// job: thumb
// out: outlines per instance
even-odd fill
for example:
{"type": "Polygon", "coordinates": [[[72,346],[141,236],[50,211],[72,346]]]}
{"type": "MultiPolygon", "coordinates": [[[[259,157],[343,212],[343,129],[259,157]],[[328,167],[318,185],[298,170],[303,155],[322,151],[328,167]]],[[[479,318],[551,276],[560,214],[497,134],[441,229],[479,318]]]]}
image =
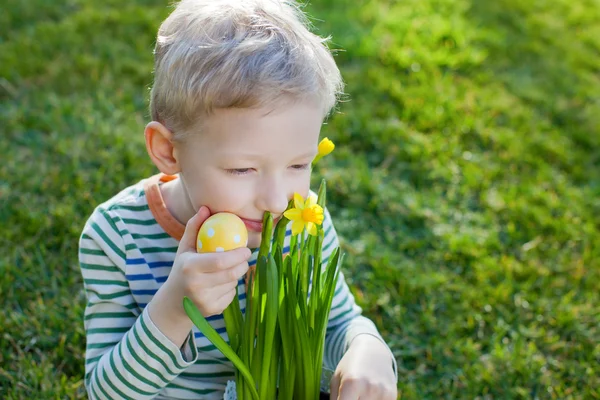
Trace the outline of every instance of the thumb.
{"type": "Polygon", "coordinates": [[[194,252],[196,248],[196,242],[198,233],[200,228],[204,222],[210,215],[210,210],[206,206],[202,206],[198,211],[187,223],[185,229],[184,234],[179,244],[177,255],[186,252],[193,250],[194,252]]]}

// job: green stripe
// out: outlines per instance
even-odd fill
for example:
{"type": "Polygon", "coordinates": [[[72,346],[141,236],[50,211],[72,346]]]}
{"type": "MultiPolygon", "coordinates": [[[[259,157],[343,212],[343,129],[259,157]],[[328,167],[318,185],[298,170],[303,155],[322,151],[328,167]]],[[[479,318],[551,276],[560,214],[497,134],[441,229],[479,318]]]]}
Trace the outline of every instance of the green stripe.
{"type": "Polygon", "coordinates": [[[129,284],[126,282],[114,280],[93,279],[84,279],[84,283],[87,284],[109,285],[112,285],[124,287],[129,287],[129,284]]]}
{"type": "Polygon", "coordinates": [[[338,287],[335,291],[334,294],[334,298],[337,297],[344,287],[344,285],[343,284],[339,284],[339,280],[338,283],[338,287]]]}
{"type": "MultiPolygon", "coordinates": [[[[134,368],[131,367],[127,360],[122,351],[122,346],[118,346],[117,349],[118,354],[126,371],[140,381],[160,391],[161,386],[147,379],[141,375],[136,372],[134,368]]],[[[125,345],[127,345],[129,341],[125,340],[125,345]]]]}
{"type": "Polygon", "coordinates": [[[327,244],[322,247],[322,253],[326,252],[335,242],[335,237],[333,237],[333,239],[327,244]]]}
{"type": "Polygon", "coordinates": [[[178,247],[149,247],[145,248],[139,248],[139,249],[142,254],[159,253],[163,252],[168,253],[176,253],[178,249],[178,247]]]}
{"type": "Polygon", "coordinates": [[[119,342],[111,342],[107,343],[88,343],[86,347],[86,349],[103,349],[105,348],[114,346],[114,345],[119,342]]]}
{"type": "MultiPolygon", "coordinates": [[[[121,399],[126,399],[131,398],[127,396],[116,387],[109,378],[107,374],[105,369],[103,369],[102,373],[103,377],[110,387],[119,395],[121,399]]],[[[114,369],[114,364],[111,362],[111,367],[112,365],[114,369]]],[[[112,360],[112,356],[110,360],[111,361],[113,361],[112,360]]]]}
{"type": "MultiPolygon", "coordinates": [[[[195,345],[195,340],[193,330],[188,336],[184,345],[189,347],[191,351],[191,359],[197,359],[198,355],[198,351],[196,346],[195,345]]],[[[186,362],[190,362],[187,359],[186,362]]]]}
{"type": "Polygon", "coordinates": [[[100,211],[100,215],[102,215],[108,224],[117,235],[119,231],[119,230],[116,224],[116,223],[120,222],[120,217],[118,216],[113,217],[109,215],[107,211],[100,211]]]}
{"type": "Polygon", "coordinates": [[[94,239],[88,235],[84,233],[81,235],[81,239],[92,240],[94,239]]]}
{"type": "Polygon", "coordinates": [[[216,389],[198,389],[190,388],[176,384],[172,382],[167,385],[167,387],[172,388],[182,389],[185,390],[190,391],[197,394],[205,395],[213,393],[217,391],[216,389]]]}
{"type": "Polygon", "coordinates": [[[104,265],[92,264],[84,263],[80,263],[81,269],[92,270],[111,272],[115,272],[117,273],[122,271],[117,267],[113,265],[106,266],[104,265]]]}
{"type": "MultiPolygon", "coordinates": [[[[111,357],[109,361],[113,371],[119,381],[124,384],[131,390],[141,395],[149,396],[154,394],[153,392],[149,392],[143,391],[142,390],[135,387],[123,377],[117,368],[114,362],[113,357],[111,357]]],[[[122,359],[123,359],[121,355],[120,357],[122,359]]],[[[117,346],[117,350],[118,352],[118,348],[117,346]]]]}
{"type": "MultiPolygon", "coordinates": [[[[332,350],[333,356],[337,359],[341,358],[343,355],[344,349],[344,345],[345,341],[344,340],[344,336],[341,332],[332,346],[332,350]]],[[[340,329],[340,332],[346,331],[344,330],[346,329],[340,329]]]]}
{"type": "Polygon", "coordinates": [[[131,327],[113,327],[111,328],[93,328],[86,330],[87,334],[110,333],[123,333],[127,332],[130,328],[131,327]]]}
{"type": "Polygon", "coordinates": [[[147,204],[143,205],[126,205],[118,204],[120,205],[115,205],[110,207],[109,210],[117,210],[138,211],[147,211],[149,210],[149,206],[147,204]]]}
{"type": "Polygon", "coordinates": [[[204,373],[183,373],[179,374],[180,377],[195,378],[220,378],[227,377],[227,378],[236,376],[234,375],[236,374],[232,371],[230,372],[226,372],[204,373]]]}
{"type": "Polygon", "coordinates": [[[156,346],[169,356],[169,357],[173,363],[178,369],[182,369],[186,367],[184,365],[180,365],[173,354],[158,340],[152,334],[148,328],[143,318],[141,321],[141,325],[144,330],[146,334],[156,346]]]}
{"type": "Polygon", "coordinates": [[[198,360],[193,364],[204,365],[210,365],[212,364],[227,365],[232,363],[226,358],[220,359],[222,358],[216,358],[214,359],[202,359],[198,360]]]}
{"type": "Polygon", "coordinates": [[[172,237],[168,234],[166,233],[148,234],[143,234],[133,233],[131,235],[133,239],[167,239],[172,237]]]}
{"type": "Polygon", "coordinates": [[[149,365],[143,360],[142,360],[134,350],[129,340],[128,339],[125,343],[129,351],[132,355],[136,362],[144,367],[146,371],[148,371],[152,373],[165,384],[169,382],[161,373],[149,365]]]}
{"type": "Polygon", "coordinates": [[[125,246],[125,250],[128,251],[132,250],[137,248],[137,245],[134,243],[130,243],[125,246]]]}
{"type": "MultiPolygon", "coordinates": [[[[125,305],[121,305],[121,307],[131,310],[139,310],[139,306],[136,302],[125,305]]],[[[88,301],[86,308],[91,308],[97,305],[99,305],[103,303],[104,302],[94,302],[90,301],[89,303],[88,301]]],[[[91,292],[99,296],[102,301],[102,298],[97,292],[93,290],[88,290],[91,292]]],[[[119,292],[121,295],[127,292],[119,292]]],[[[131,293],[127,291],[128,295],[129,294],[131,293]]],[[[85,288],[88,289],[90,288],[85,288]]]]}
{"type": "Polygon", "coordinates": [[[328,238],[326,237],[331,233],[333,226],[331,223],[326,229],[324,233],[324,238],[328,238]]]}
{"type": "Polygon", "coordinates": [[[156,225],[157,223],[155,219],[143,220],[134,219],[128,218],[124,218],[120,219],[126,224],[139,225],[147,226],[156,225]]]}
{"type": "Polygon", "coordinates": [[[128,312],[109,312],[105,313],[96,313],[84,316],[84,320],[89,320],[99,318],[134,318],[136,317],[132,314],[128,312]]]}
{"type": "MultiPolygon", "coordinates": [[[[104,395],[104,398],[110,398],[110,396],[106,392],[103,387],[99,380],[98,375],[98,368],[95,368],[94,373],[95,377],[94,380],[96,383],[96,385],[104,395]]],[[[101,398],[101,396],[98,396],[96,392],[95,393],[96,398],[101,398]]]]}
{"type": "Polygon", "coordinates": [[[352,321],[347,321],[342,323],[331,329],[329,327],[327,330],[327,338],[328,342],[325,350],[329,356],[330,360],[339,360],[342,356],[342,350],[336,352],[338,346],[341,338],[345,337],[346,328],[350,323],[352,321]],[[335,331],[331,337],[333,331],[335,331]]]}
{"type": "Polygon", "coordinates": [[[95,357],[87,359],[86,360],[85,364],[87,364],[85,365],[91,364],[98,361],[102,356],[103,355],[100,355],[95,357]]]}
{"type": "MultiPolygon", "coordinates": [[[[144,343],[141,339],[137,331],[139,329],[137,323],[134,327],[133,332],[136,339],[141,348],[152,358],[158,362],[165,370],[169,375],[176,375],[176,373],[172,372],[163,360],[150,350],[144,343]]],[[[140,320],[140,326],[143,321],[143,317],[140,320]]]]}
{"type": "Polygon", "coordinates": [[[103,250],[99,249],[89,249],[81,247],[79,251],[82,254],[100,256],[106,256],[106,254],[103,250]]]}
{"type": "Polygon", "coordinates": [[[120,297],[126,296],[131,294],[129,290],[125,290],[125,291],[107,294],[103,294],[92,291],[93,292],[102,300],[109,300],[114,299],[120,297]]]}
{"type": "Polygon", "coordinates": [[[107,243],[112,250],[122,259],[125,259],[125,253],[114,244],[109,238],[95,222],[92,222],[91,225],[94,230],[98,233],[105,243],[107,243]]]}
{"type": "Polygon", "coordinates": [[[200,347],[198,347],[198,350],[202,352],[206,352],[211,351],[216,349],[217,348],[213,345],[211,344],[206,346],[200,347]]]}
{"type": "Polygon", "coordinates": [[[344,302],[339,302],[341,303],[334,307],[333,306],[330,310],[330,313],[341,308],[342,307],[346,305],[346,303],[344,302]]]}
{"type": "Polygon", "coordinates": [[[330,324],[344,317],[353,311],[353,310],[351,307],[350,309],[337,316],[336,317],[329,320],[328,323],[329,324],[330,324]]]}

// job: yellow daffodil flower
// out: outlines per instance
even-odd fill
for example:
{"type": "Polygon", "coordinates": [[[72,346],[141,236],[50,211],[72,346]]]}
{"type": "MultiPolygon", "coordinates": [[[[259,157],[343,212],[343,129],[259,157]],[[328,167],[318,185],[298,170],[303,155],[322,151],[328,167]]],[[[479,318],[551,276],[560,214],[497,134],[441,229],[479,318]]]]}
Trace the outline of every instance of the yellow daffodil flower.
{"type": "Polygon", "coordinates": [[[320,160],[323,157],[329,154],[334,150],[335,146],[335,145],[331,140],[326,137],[322,139],[318,146],[318,153],[315,159],[314,158],[313,164],[320,160]]]}
{"type": "Polygon", "coordinates": [[[299,193],[294,193],[294,205],[295,207],[284,212],[284,216],[293,222],[292,227],[292,234],[296,235],[302,232],[306,228],[309,234],[314,236],[317,235],[316,225],[321,225],[324,219],[323,208],[316,203],[317,199],[316,196],[309,196],[305,201],[299,193]]]}

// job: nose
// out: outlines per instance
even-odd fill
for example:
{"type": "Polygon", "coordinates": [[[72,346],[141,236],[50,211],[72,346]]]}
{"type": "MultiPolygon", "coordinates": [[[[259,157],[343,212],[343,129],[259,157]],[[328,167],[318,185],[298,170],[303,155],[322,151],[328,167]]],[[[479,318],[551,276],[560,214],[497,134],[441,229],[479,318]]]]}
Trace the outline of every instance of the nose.
{"type": "Polygon", "coordinates": [[[263,212],[268,211],[276,217],[281,215],[286,210],[288,203],[288,191],[285,184],[275,178],[267,178],[260,186],[256,195],[256,207],[263,212]]]}

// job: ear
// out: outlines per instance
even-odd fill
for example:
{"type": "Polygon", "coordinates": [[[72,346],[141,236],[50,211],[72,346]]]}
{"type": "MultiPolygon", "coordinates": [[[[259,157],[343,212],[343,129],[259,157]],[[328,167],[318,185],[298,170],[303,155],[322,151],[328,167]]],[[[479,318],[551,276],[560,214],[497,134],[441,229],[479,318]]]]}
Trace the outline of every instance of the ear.
{"type": "Polygon", "coordinates": [[[172,142],[173,134],[162,123],[153,120],[152,122],[148,123],[144,132],[147,151],[153,162],[162,173],[169,175],[173,175],[181,171],[177,155],[177,152],[172,142]]]}

